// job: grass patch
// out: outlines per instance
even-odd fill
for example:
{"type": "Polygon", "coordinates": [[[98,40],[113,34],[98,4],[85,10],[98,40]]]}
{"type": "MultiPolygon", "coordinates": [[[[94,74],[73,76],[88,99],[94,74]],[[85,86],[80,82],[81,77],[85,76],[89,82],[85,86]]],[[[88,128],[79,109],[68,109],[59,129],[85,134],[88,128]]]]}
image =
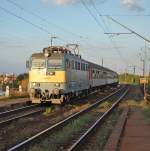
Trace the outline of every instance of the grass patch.
{"type": "Polygon", "coordinates": [[[139,101],[133,100],[129,100],[125,101],[121,101],[123,102],[118,106],[124,108],[124,107],[128,107],[132,108],[132,107],[141,109],[145,109],[150,108],[150,103],[149,102],[145,102],[144,100],[139,101]]]}
{"type": "Polygon", "coordinates": [[[100,107],[101,108],[108,109],[112,106],[112,102],[108,101],[106,101],[104,102],[99,105],[100,107]]]}
{"type": "Polygon", "coordinates": [[[62,149],[64,144],[68,142],[69,142],[70,139],[73,139],[74,135],[75,134],[76,134],[82,131],[82,129],[85,125],[85,124],[91,120],[92,116],[92,114],[87,114],[73,121],[63,128],[61,129],[63,130],[56,132],[58,133],[53,134],[48,138],[45,140],[39,145],[35,145],[31,148],[28,150],[31,151],[60,151],[62,149]]]}
{"type": "Polygon", "coordinates": [[[148,108],[143,109],[143,113],[146,118],[146,122],[150,125],[150,107],[146,107],[148,108]]]}

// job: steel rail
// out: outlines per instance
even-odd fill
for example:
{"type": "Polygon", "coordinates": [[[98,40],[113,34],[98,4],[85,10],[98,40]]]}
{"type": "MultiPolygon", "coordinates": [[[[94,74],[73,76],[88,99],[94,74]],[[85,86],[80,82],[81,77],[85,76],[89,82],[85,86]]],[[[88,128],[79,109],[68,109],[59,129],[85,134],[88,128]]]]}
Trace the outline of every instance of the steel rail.
{"type": "Polygon", "coordinates": [[[2,112],[0,112],[0,119],[2,117],[10,114],[15,113],[28,109],[33,108],[38,106],[38,104],[33,104],[35,105],[30,105],[23,107],[15,109],[2,112]]]}
{"type": "Polygon", "coordinates": [[[31,115],[36,114],[43,111],[43,109],[41,109],[28,113],[14,117],[10,118],[6,120],[0,121],[0,127],[10,123],[13,121],[17,120],[21,118],[26,117],[31,115]]]}
{"type": "Polygon", "coordinates": [[[67,151],[78,151],[81,146],[82,144],[83,146],[83,144],[96,129],[96,127],[97,129],[99,125],[100,126],[108,115],[112,112],[123,98],[128,92],[129,89],[128,89],[122,94],[124,95],[120,96],[118,100],[112,105],[110,109],[107,110],[104,114],[100,116],[96,122],[80,137],[67,151]]]}
{"type": "Polygon", "coordinates": [[[52,132],[52,131],[61,127],[68,123],[70,122],[68,121],[70,121],[77,118],[88,111],[94,108],[107,99],[113,96],[118,93],[124,89],[125,89],[124,87],[120,89],[115,92],[114,92],[107,96],[101,99],[98,99],[96,100],[97,102],[84,109],[83,109],[80,111],[71,115],[65,119],[44,130],[29,138],[20,143],[19,143],[12,147],[7,150],[8,151],[14,151],[19,150],[26,146],[27,146],[34,141],[38,140],[39,139],[43,136],[47,134],[48,132],[52,132]]]}

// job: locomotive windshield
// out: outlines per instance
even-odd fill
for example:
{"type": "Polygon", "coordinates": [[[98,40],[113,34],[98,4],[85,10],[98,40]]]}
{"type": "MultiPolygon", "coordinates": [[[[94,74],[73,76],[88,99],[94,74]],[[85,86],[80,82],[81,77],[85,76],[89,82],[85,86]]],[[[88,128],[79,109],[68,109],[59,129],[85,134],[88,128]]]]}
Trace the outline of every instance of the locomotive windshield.
{"type": "Polygon", "coordinates": [[[61,68],[62,66],[62,59],[54,59],[52,58],[48,60],[48,65],[47,63],[48,67],[49,68],[61,68]]]}
{"type": "Polygon", "coordinates": [[[32,68],[45,68],[45,60],[43,59],[32,59],[32,68]]]}

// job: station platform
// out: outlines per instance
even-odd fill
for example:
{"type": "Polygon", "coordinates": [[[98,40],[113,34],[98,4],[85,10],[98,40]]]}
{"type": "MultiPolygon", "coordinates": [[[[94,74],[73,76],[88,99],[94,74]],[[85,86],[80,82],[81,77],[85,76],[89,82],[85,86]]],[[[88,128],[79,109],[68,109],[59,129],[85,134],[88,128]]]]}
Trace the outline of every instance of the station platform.
{"type": "Polygon", "coordinates": [[[150,124],[149,126],[141,110],[137,109],[131,109],[130,113],[125,126],[125,130],[124,130],[122,138],[120,144],[120,151],[150,151],[150,124]]]}

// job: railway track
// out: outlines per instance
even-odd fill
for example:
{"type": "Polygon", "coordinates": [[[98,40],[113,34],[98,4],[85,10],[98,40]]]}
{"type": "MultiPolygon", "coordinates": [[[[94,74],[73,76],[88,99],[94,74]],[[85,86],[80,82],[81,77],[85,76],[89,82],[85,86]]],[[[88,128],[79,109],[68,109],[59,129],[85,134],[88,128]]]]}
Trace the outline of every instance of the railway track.
{"type": "Polygon", "coordinates": [[[3,126],[5,126],[7,124],[11,123],[11,122],[19,119],[25,117],[35,114],[36,114],[43,111],[43,108],[39,108],[39,105],[35,104],[36,105],[32,105],[19,108],[13,110],[9,110],[4,112],[0,112],[0,127],[3,126]]]}
{"type": "Polygon", "coordinates": [[[111,112],[115,109],[126,94],[127,94],[128,90],[126,90],[117,100],[117,102],[116,100],[114,104],[113,102],[113,104],[104,114],[99,116],[97,120],[93,123],[95,124],[91,124],[93,125],[89,127],[77,140],[67,149],[65,150],[70,151],[79,151],[85,143],[85,142],[87,143],[89,136],[91,136],[96,130],[97,129],[103,124],[104,120],[106,120],[109,114],[111,114],[111,112]]]}
{"type": "Polygon", "coordinates": [[[63,120],[53,125],[31,137],[20,143],[19,143],[12,147],[7,150],[9,151],[11,151],[20,150],[18,149],[22,150],[23,148],[30,147],[28,146],[32,143],[34,143],[42,138],[46,135],[60,128],[61,128],[73,120],[78,118],[78,117],[91,110],[98,106],[99,104],[103,102],[109,98],[110,98],[115,95],[116,95],[122,91],[124,91],[125,88],[120,88],[122,89],[117,90],[117,92],[115,92],[107,96],[100,100],[97,100],[97,102],[91,105],[85,109],[83,109],[80,111],[71,115],[63,120]]]}

